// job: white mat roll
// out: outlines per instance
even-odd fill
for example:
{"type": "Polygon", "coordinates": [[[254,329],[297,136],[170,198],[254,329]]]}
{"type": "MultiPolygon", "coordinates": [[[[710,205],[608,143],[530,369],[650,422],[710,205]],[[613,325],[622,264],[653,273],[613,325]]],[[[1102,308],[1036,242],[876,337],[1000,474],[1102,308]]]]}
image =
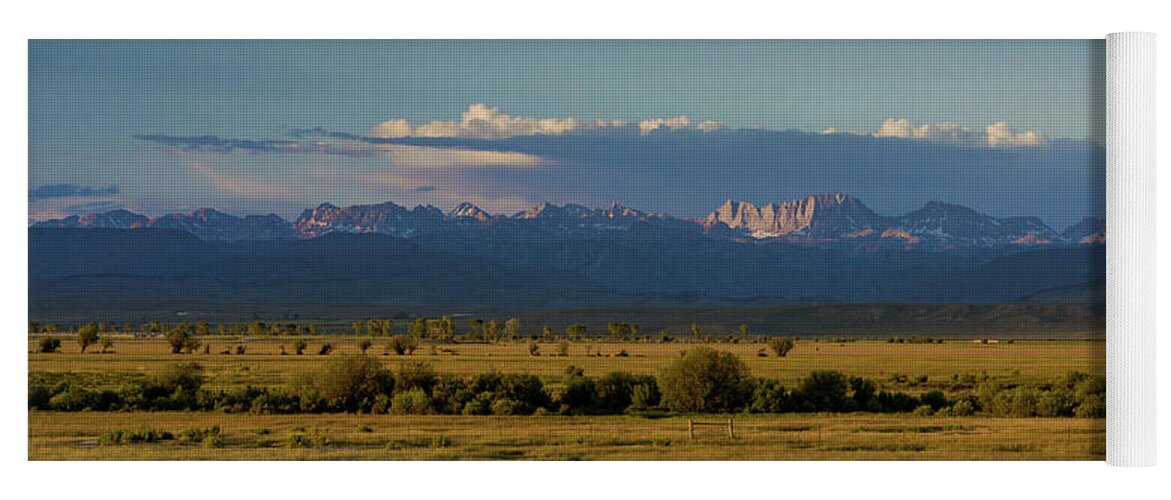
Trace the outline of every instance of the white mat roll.
{"type": "Polygon", "coordinates": [[[1115,33],[1107,37],[1107,361],[1107,464],[1119,466],[1151,466],[1156,461],[1155,378],[1155,272],[1155,35],[1150,33],[1115,33]]]}

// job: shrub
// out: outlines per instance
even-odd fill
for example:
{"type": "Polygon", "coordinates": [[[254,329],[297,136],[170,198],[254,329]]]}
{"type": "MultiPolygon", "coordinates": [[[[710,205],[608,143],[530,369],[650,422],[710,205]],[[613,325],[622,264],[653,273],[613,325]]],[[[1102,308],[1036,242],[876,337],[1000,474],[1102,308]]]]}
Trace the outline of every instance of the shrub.
{"type": "Polygon", "coordinates": [[[558,343],[558,347],[557,354],[560,357],[565,357],[569,356],[569,346],[568,342],[563,341],[558,343]]]}
{"type": "Polygon", "coordinates": [[[170,347],[173,354],[186,353],[190,354],[199,348],[201,344],[199,340],[194,337],[187,328],[176,328],[166,333],[166,339],[170,347]]]}
{"type": "Polygon", "coordinates": [[[848,385],[846,375],[836,371],[829,371],[815,370],[807,377],[801,381],[799,391],[803,406],[809,411],[826,411],[837,412],[844,411],[850,407],[846,396],[848,385]]]}
{"type": "Polygon", "coordinates": [[[920,400],[921,404],[929,406],[936,411],[942,408],[949,406],[951,403],[941,391],[936,390],[925,393],[920,396],[920,400]]]}
{"type": "Polygon", "coordinates": [[[421,389],[416,387],[409,390],[397,393],[392,400],[391,409],[391,413],[401,415],[424,415],[432,413],[431,402],[430,397],[421,389]]]}
{"type": "Polygon", "coordinates": [[[318,354],[321,355],[327,355],[331,353],[333,349],[333,346],[329,343],[324,343],[319,350],[318,354]]]}
{"type": "Polygon", "coordinates": [[[146,380],[141,386],[143,397],[149,400],[177,395],[193,396],[202,386],[204,382],[201,365],[194,362],[170,364],[146,380]]]}
{"type": "Polygon", "coordinates": [[[539,345],[535,342],[531,342],[528,347],[528,351],[531,356],[540,356],[540,349],[539,345]]]}
{"type": "Polygon", "coordinates": [[[93,323],[88,323],[88,324],[81,326],[78,332],[78,342],[81,348],[81,352],[85,353],[88,347],[97,343],[100,339],[97,325],[93,323]]]}
{"type": "Polygon", "coordinates": [[[365,338],[360,340],[357,345],[360,350],[362,354],[365,354],[370,347],[371,347],[373,343],[369,338],[365,338]]]}
{"type": "Polygon", "coordinates": [[[1043,417],[1057,417],[1074,416],[1075,408],[1078,404],[1072,391],[1065,389],[1059,388],[1042,393],[1038,399],[1037,404],[1037,415],[1043,417]]]}
{"type": "Polygon", "coordinates": [[[170,440],[175,437],[169,432],[156,430],[148,427],[141,427],[132,431],[123,429],[105,430],[99,437],[97,442],[101,445],[109,445],[143,443],[153,443],[165,440],[170,440]]]}
{"type": "Polygon", "coordinates": [[[492,402],[490,406],[491,415],[514,415],[525,414],[522,403],[506,398],[504,399],[498,399],[492,402]]]}
{"type": "Polygon", "coordinates": [[[303,355],[305,350],[308,346],[306,341],[302,340],[296,340],[293,344],[293,350],[296,355],[303,355]]]}
{"type": "Polygon", "coordinates": [[[57,351],[60,347],[61,343],[60,339],[54,338],[42,338],[38,344],[38,349],[40,353],[53,353],[57,351]]]}
{"type": "Polygon", "coordinates": [[[793,399],[783,385],[778,380],[764,379],[757,379],[754,383],[748,410],[753,413],[780,413],[792,411],[796,408],[793,399]]]}
{"type": "Polygon", "coordinates": [[[916,407],[912,414],[916,416],[930,416],[934,414],[935,410],[929,405],[923,405],[916,407]]]}
{"type": "Polygon", "coordinates": [[[674,360],[661,371],[658,381],[662,396],[662,401],[670,410],[682,412],[713,412],[733,410],[742,406],[746,398],[747,380],[749,373],[747,366],[734,354],[718,351],[703,346],[686,350],[679,359],[674,360]]]}
{"type": "Polygon", "coordinates": [[[182,442],[195,443],[202,443],[211,438],[220,438],[221,430],[219,426],[213,426],[205,428],[192,428],[186,429],[178,434],[178,440],[182,442]]]}
{"type": "Polygon", "coordinates": [[[975,405],[969,399],[962,399],[955,402],[950,408],[951,415],[956,416],[969,416],[975,414],[975,405]]]}
{"type": "Polygon", "coordinates": [[[100,347],[100,353],[104,354],[112,352],[112,347],[113,349],[114,344],[113,340],[107,337],[101,340],[100,347]]]}
{"type": "Polygon", "coordinates": [[[91,399],[90,393],[79,387],[75,386],[70,386],[63,391],[51,397],[48,401],[48,407],[53,410],[58,411],[81,411],[90,408],[91,399]]]}
{"type": "Polygon", "coordinates": [[[389,341],[387,345],[387,350],[392,351],[397,355],[410,355],[418,348],[418,341],[413,337],[405,335],[394,335],[389,341]]]}
{"type": "Polygon", "coordinates": [[[773,338],[768,343],[769,348],[779,357],[784,358],[795,347],[795,343],[792,339],[786,338],[773,338]]]}
{"type": "Polygon", "coordinates": [[[437,380],[437,376],[430,364],[423,362],[411,362],[400,365],[396,380],[398,390],[404,392],[414,389],[421,389],[425,394],[430,394],[437,380]]]}
{"type": "Polygon", "coordinates": [[[378,394],[390,394],[395,386],[395,378],[377,359],[364,355],[349,355],[332,359],[312,378],[314,387],[328,409],[347,411],[369,410],[378,394]]]}
{"type": "Polygon", "coordinates": [[[651,377],[648,383],[639,383],[634,386],[631,391],[631,403],[629,408],[635,410],[643,410],[658,407],[661,400],[661,394],[658,388],[657,382],[651,377]]]}
{"type": "Polygon", "coordinates": [[[1094,395],[1081,399],[1076,408],[1074,414],[1080,418],[1106,418],[1106,401],[1104,395],[1094,395]]]}
{"type": "Polygon", "coordinates": [[[648,397],[655,395],[659,392],[657,383],[652,376],[637,376],[623,372],[611,372],[596,381],[596,403],[599,410],[608,413],[621,413],[631,406],[633,401],[633,391],[636,386],[642,386],[646,387],[648,397]]]}
{"type": "Polygon", "coordinates": [[[873,381],[859,377],[852,377],[850,380],[850,386],[852,393],[853,409],[863,411],[881,411],[881,406],[877,398],[877,386],[873,381]]]}

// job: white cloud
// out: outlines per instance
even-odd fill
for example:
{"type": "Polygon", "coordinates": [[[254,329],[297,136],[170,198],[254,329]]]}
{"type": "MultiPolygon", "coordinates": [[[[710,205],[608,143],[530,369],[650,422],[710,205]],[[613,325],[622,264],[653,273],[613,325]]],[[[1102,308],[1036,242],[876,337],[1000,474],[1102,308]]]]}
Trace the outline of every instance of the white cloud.
{"type": "MultiPolygon", "coordinates": [[[[398,118],[385,121],[372,128],[370,134],[379,138],[394,138],[417,137],[497,139],[519,136],[544,135],[555,135],[610,128],[625,128],[631,123],[624,119],[605,119],[585,120],[572,117],[560,118],[539,118],[508,115],[497,108],[479,102],[468,107],[458,120],[436,120],[428,123],[415,125],[404,119],[398,118]]],[[[688,128],[692,123],[686,115],[670,118],[650,118],[638,122],[639,132],[646,134],[664,127],[673,130],[688,128]]],[[[709,132],[720,128],[720,122],[709,120],[695,125],[698,130],[709,132]]]]}
{"type": "Polygon", "coordinates": [[[874,137],[912,139],[961,145],[993,147],[1019,147],[1048,145],[1050,139],[1044,134],[1037,131],[1027,131],[1017,132],[1003,121],[988,125],[984,131],[976,131],[952,122],[933,124],[914,125],[909,119],[903,118],[896,119],[891,118],[885,120],[878,130],[871,132],[831,128],[823,130],[822,134],[842,134],[869,135],[874,137]]]}
{"type": "Polygon", "coordinates": [[[679,116],[671,118],[655,118],[643,120],[639,122],[639,129],[641,134],[648,134],[663,127],[668,127],[671,131],[688,127],[690,123],[690,119],[686,116],[679,116]]]}
{"type": "Polygon", "coordinates": [[[718,121],[712,120],[705,120],[696,125],[697,129],[703,132],[709,132],[713,131],[718,130],[722,128],[722,124],[718,121]]]}
{"type": "Polygon", "coordinates": [[[548,162],[539,157],[521,152],[503,151],[476,150],[453,148],[404,145],[378,145],[377,150],[389,155],[393,164],[398,167],[407,168],[497,167],[531,167],[540,166],[548,162]]]}

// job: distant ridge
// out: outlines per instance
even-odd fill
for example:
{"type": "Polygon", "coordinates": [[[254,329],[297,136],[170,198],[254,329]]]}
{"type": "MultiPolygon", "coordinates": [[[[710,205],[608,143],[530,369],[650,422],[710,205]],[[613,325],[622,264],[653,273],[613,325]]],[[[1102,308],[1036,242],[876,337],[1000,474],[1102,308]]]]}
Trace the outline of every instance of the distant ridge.
{"type": "Polygon", "coordinates": [[[507,226],[515,230],[541,230],[546,237],[551,231],[588,237],[645,226],[667,231],[702,232],[710,237],[747,241],[825,244],[872,248],[899,247],[941,250],[958,247],[985,247],[1102,244],[1106,239],[1104,219],[1088,218],[1058,233],[1035,217],[996,218],[960,205],[936,201],[902,216],[879,216],[858,199],[843,193],[827,193],[760,206],[730,199],[703,218],[695,219],[676,218],[667,214],[649,213],[615,203],[597,210],[580,205],[542,203],[509,216],[491,214],[470,203],[462,203],[446,214],[434,206],[417,206],[411,209],[389,202],[341,207],[326,202],[304,211],[292,222],[273,214],[238,217],[205,207],[188,214],[167,214],[153,219],[124,209],[32,223],[35,228],[130,229],[151,227],[184,230],[204,240],[223,241],[290,239],[310,239],[332,233],[371,233],[410,238],[490,226],[507,226]]]}

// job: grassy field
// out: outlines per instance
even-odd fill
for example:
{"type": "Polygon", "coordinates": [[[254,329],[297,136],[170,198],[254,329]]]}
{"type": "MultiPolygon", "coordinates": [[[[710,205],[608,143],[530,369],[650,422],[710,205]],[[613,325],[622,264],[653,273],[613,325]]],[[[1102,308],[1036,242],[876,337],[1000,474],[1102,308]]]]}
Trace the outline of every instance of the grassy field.
{"type": "MultiPolygon", "coordinates": [[[[944,460],[1100,460],[1104,458],[1105,424],[1103,419],[958,417],[864,414],[834,415],[825,414],[733,415],[736,439],[729,438],[725,427],[699,427],[694,441],[687,436],[687,419],[725,422],[730,415],[650,417],[627,416],[409,416],[337,414],[265,415],[170,412],[67,412],[29,411],[29,459],[37,460],[142,459],[543,459],[944,460]],[[186,429],[220,426],[223,446],[212,448],[175,439],[158,443],[104,446],[96,443],[103,431],[144,427],[177,433],[186,429]]],[[[1021,341],[989,344],[958,340],[937,344],[893,344],[882,341],[832,342],[800,341],[787,358],[757,356],[764,344],[728,343],[706,345],[739,355],[754,374],[792,384],[815,369],[829,369],[878,380],[883,388],[914,393],[945,388],[953,375],[981,374],[1022,383],[1044,383],[1072,371],[1104,375],[1105,343],[1096,341],[1021,341]]],[[[60,353],[34,353],[38,336],[29,336],[29,378],[66,374],[97,387],[112,387],[150,374],[177,361],[195,361],[204,367],[208,388],[287,385],[297,373],[313,370],[336,355],[360,352],[354,336],[309,337],[306,355],[281,354],[282,345],[291,354],[294,338],[265,338],[241,342],[239,338],[203,338],[211,353],[172,355],[162,339],[116,338],[112,353],[81,353],[74,339],[64,336],[60,353]],[[336,348],[329,357],[315,354],[325,341],[336,348]],[[218,354],[240,345],[246,346],[246,354],[218,354]]],[[[441,373],[471,375],[493,370],[536,374],[555,386],[567,365],[576,365],[593,377],[615,370],[652,375],[694,343],[570,342],[568,356],[556,356],[558,343],[539,343],[541,356],[530,356],[527,343],[422,345],[412,356],[383,355],[386,339],[376,339],[369,352],[392,368],[409,361],[426,361],[441,373]]]]}
{"type": "MultiPolygon", "coordinates": [[[[656,419],[620,416],[568,417],[564,416],[490,417],[435,416],[305,415],[266,416],[187,413],[61,413],[29,412],[29,459],[34,460],[450,460],[920,460],[1104,460],[1105,422],[1099,419],[1029,419],[913,417],[904,415],[734,415],[734,439],[723,426],[698,427],[694,439],[689,439],[686,416],[656,419]],[[97,439],[102,430],[146,426],[175,433],[214,425],[221,427],[222,445],[218,448],[172,440],[149,444],[99,445],[97,439]]],[[[694,417],[702,421],[724,422],[729,416],[694,417]]]]}
{"type": "MultiPolygon", "coordinates": [[[[1019,341],[1012,343],[983,344],[970,341],[949,341],[943,344],[892,344],[881,341],[862,341],[841,343],[802,341],[784,358],[757,356],[764,344],[708,344],[715,348],[738,354],[748,365],[754,375],[792,383],[816,369],[827,369],[882,380],[898,373],[913,378],[925,376],[934,381],[944,381],[953,375],[986,373],[992,376],[1008,376],[1025,383],[1048,381],[1073,370],[1094,374],[1105,373],[1105,342],[1090,341],[1019,341]]],[[[284,385],[294,373],[313,369],[329,357],[315,354],[323,342],[334,345],[334,355],[359,352],[355,336],[333,336],[324,338],[308,338],[309,348],[304,356],[280,355],[282,345],[291,354],[293,339],[263,339],[244,342],[246,355],[222,355],[221,351],[241,344],[237,338],[204,340],[211,345],[210,354],[171,355],[164,340],[115,339],[114,354],[80,353],[77,345],[67,338],[59,353],[48,354],[34,353],[36,340],[29,340],[29,372],[149,373],[165,364],[180,361],[196,361],[204,367],[209,387],[237,387],[247,385],[284,385]]],[[[386,339],[376,339],[369,351],[393,366],[408,361],[427,361],[440,373],[471,375],[494,369],[503,372],[523,372],[545,377],[560,375],[568,364],[582,368],[587,375],[598,376],[617,370],[640,374],[652,374],[693,344],[679,343],[569,343],[569,357],[556,356],[557,343],[539,343],[541,356],[530,356],[527,343],[437,345],[434,354],[429,345],[423,345],[411,356],[382,356],[386,339]],[[629,356],[616,356],[624,350],[629,356]]]]}

